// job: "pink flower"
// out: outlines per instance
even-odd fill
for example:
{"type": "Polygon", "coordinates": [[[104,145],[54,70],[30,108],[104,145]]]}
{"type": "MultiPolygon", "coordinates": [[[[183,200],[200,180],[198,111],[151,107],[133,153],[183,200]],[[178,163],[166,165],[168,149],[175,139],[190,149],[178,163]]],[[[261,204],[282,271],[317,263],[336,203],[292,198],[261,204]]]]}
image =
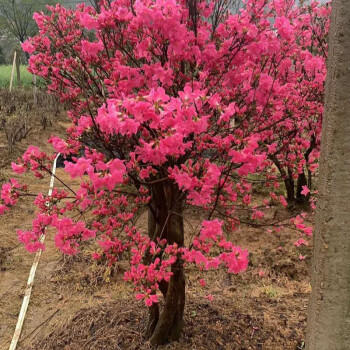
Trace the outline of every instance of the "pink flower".
{"type": "Polygon", "coordinates": [[[213,295],[211,294],[209,294],[204,297],[210,301],[213,301],[214,299],[213,295]]]}
{"type": "Polygon", "coordinates": [[[65,171],[70,174],[71,177],[74,178],[84,176],[85,172],[89,172],[93,170],[92,166],[91,165],[92,160],[81,157],[81,158],[78,159],[76,163],[65,161],[65,171]]]}
{"type": "Polygon", "coordinates": [[[12,162],[11,165],[12,168],[15,173],[20,174],[24,174],[22,173],[26,172],[26,168],[22,165],[17,165],[16,163],[12,162]]]}
{"type": "Polygon", "coordinates": [[[305,259],[305,255],[304,257],[301,253],[299,256],[299,260],[304,260],[305,259]]]}
{"type": "Polygon", "coordinates": [[[265,274],[266,273],[262,270],[258,270],[260,271],[258,273],[259,277],[263,277],[265,274]]]}
{"type": "Polygon", "coordinates": [[[102,257],[101,256],[99,253],[95,252],[93,253],[92,254],[92,259],[94,260],[98,260],[102,257]]]}
{"type": "Polygon", "coordinates": [[[257,210],[255,210],[252,215],[252,219],[261,220],[259,219],[263,218],[265,214],[261,211],[257,210]]]}
{"type": "Polygon", "coordinates": [[[247,205],[251,203],[251,195],[245,195],[243,198],[243,203],[247,205]]]}
{"type": "Polygon", "coordinates": [[[65,141],[58,137],[51,137],[49,141],[53,146],[57,152],[64,154],[66,154],[68,150],[68,145],[65,141]]]}
{"type": "Polygon", "coordinates": [[[89,14],[85,12],[81,13],[78,15],[80,22],[87,30],[97,29],[98,25],[98,22],[89,14]]]}
{"type": "Polygon", "coordinates": [[[293,31],[293,27],[290,23],[289,19],[283,16],[279,17],[278,16],[275,20],[275,27],[278,31],[282,38],[287,40],[291,38],[293,31]]]}
{"type": "Polygon", "coordinates": [[[215,241],[220,237],[222,236],[222,221],[221,223],[218,219],[214,219],[216,220],[208,221],[206,220],[202,222],[202,228],[200,236],[201,240],[205,240],[209,239],[215,241]]]}
{"type": "Polygon", "coordinates": [[[157,294],[152,294],[148,296],[150,297],[145,300],[145,304],[148,306],[150,306],[154,303],[158,303],[158,299],[157,294]]]}
{"type": "Polygon", "coordinates": [[[310,191],[308,187],[306,186],[302,186],[303,191],[302,189],[301,193],[302,195],[307,196],[310,191]]]}
{"type": "Polygon", "coordinates": [[[141,293],[137,293],[135,296],[136,300],[140,300],[146,297],[145,296],[145,295],[141,293]]]}
{"type": "Polygon", "coordinates": [[[311,227],[306,227],[302,229],[305,234],[309,236],[312,236],[313,228],[311,227]]]}
{"type": "Polygon", "coordinates": [[[96,58],[99,52],[103,50],[104,48],[103,43],[100,41],[96,42],[92,42],[85,40],[84,40],[81,42],[82,46],[82,53],[85,58],[96,58]]]}
{"type": "Polygon", "coordinates": [[[6,205],[0,204],[0,215],[3,215],[5,212],[9,210],[9,209],[6,205]]]}
{"type": "Polygon", "coordinates": [[[294,242],[294,245],[298,247],[302,245],[308,245],[308,242],[301,238],[301,239],[298,240],[294,242]]]}
{"type": "Polygon", "coordinates": [[[29,40],[26,40],[25,42],[21,44],[23,50],[29,54],[32,54],[35,50],[35,46],[31,44],[29,40]]]}
{"type": "Polygon", "coordinates": [[[289,206],[288,205],[287,201],[284,196],[281,195],[279,198],[281,204],[285,207],[289,206]]]}
{"type": "Polygon", "coordinates": [[[146,169],[142,169],[140,172],[140,178],[143,179],[149,178],[150,174],[148,170],[146,169]]]}

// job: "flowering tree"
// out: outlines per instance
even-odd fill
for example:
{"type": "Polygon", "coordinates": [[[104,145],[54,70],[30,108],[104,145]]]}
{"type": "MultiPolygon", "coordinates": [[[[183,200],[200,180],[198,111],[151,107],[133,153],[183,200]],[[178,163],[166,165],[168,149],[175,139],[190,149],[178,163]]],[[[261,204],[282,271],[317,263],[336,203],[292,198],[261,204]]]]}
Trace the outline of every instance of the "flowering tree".
{"type": "Polygon", "coordinates": [[[290,88],[285,98],[285,111],[277,111],[278,114],[283,114],[283,124],[278,117],[277,122],[265,131],[269,134],[268,151],[268,157],[274,165],[273,170],[277,168],[285,185],[288,204],[307,202],[309,196],[302,193],[306,186],[311,190],[312,182],[312,175],[318,166],[319,151],[323,109],[324,83],[326,72],[326,60],[328,48],[329,17],[331,9],[329,5],[318,6],[317,2],[312,2],[309,6],[289,11],[288,18],[291,23],[298,21],[300,25],[294,26],[294,34],[296,39],[297,51],[291,57],[291,63],[294,69],[287,71],[283,79],[285,88],[290,88]]]}
{"type": "MultiPolygon", "coordinates": [[[[74,11],[58,6],[49,8],[50,14],[34,14],[41,34],[26,42],[23,47],[31,55],[29,70],[47,81],[49,91],[71,106],[68,113],[72,123],[64,140],[53,136],[50,141],[58,153],[75,156],[84,147],[84,155],[65,162],[65,169],[72,178],[81,178],[80,188],[75,190],[64,183],[66,191],[55,189],[50,197],[40,194],[35,199],[38,211],[31,231],[19,231],[18,236],[30,252],[44,247],[39,240],[48,225],[56,228],[55,243],[64,254],[76,254],[83,246],[83,241],[94,240],[99,244],[92,258],[107,259],[111,265],[124,257],[129,257],[130,268],[125,274],[125,280],[133,283],[137,299],[142,299],[149,308],[149,319],[146,334],[152,344],[162,344],[179,338],[182,328],[185,299],[184,264],[195,264],[201,271],[224,266],[229,273],[239,273],[247,268],[249,252],[227,240],[222,229],[234,230],[240,222],[237,209],[243,207],[250,212],[251,220],[260,220],[265,214],[252,203],[251,174],[265,173],[269,184],[278,185],[278,177],[272,173],[271,166],[274,159],[291,169],[298,168],[299,157],[289,157],[288,150],[299,153],[308,146],[306,126],[313,130],[315,119],[322,114],[322,97],[324,73],[324,57],[315,36],[310,32],[310,23],[317,17],[327,17],[327,10],[318,10],[316,2],[311,5],[316,11],[296,7],[292,0],[247,0],[243,9],[237,14],[230,14],[224,1],[179,0],[99,1],[98,11],[81,3],[74,11]],[[197,206],[208,214],[198,231],[190,235],[184,232],[184,206],[197,206]],[[142,208],[148,209],[148,229],[138,227],[136,219],[142,208]],[[165,301],[159,308],[160,295],[165,301]],[[289,134],[288,143],[283,140],[289,134]]],[[[50,156],[31,146],[13,168],[19,174],[30,170],[40,179],[49,169],[55,155],[50,156]]],[[[13,178],[2,190],[0,213],[7,211],[27,189],[13,178]]],[[[299,217],[296,224],[305,234],[309,232],[299,217]]],[[[285,203],[285,198],[272,197],[285,203]]]]}

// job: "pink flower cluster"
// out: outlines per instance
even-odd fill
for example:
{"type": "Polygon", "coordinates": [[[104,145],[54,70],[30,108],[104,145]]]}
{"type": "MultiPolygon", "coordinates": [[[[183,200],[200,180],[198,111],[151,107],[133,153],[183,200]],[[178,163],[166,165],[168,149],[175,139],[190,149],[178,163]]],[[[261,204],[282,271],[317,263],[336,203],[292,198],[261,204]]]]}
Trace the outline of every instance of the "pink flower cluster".
{"type": "Polygon", "coordinates": [[[184,255],[183,256],[184,261],[196,264],[201,269],[209,270],[210,269],[217,269],[223,264],[229,273],[238,273],[246,270],[248,265],[248,252],[240,247],[233,244],[225,239],[222,230],[223,223],[217,219],[210,221],[203,221],[201,230],[199,236],[194,238],[193,243],[193,248],[185,248],[182,250],[184,255]],[[213,253],[215,247],[216,249],[222,252],[215,256],[213,253]]]}

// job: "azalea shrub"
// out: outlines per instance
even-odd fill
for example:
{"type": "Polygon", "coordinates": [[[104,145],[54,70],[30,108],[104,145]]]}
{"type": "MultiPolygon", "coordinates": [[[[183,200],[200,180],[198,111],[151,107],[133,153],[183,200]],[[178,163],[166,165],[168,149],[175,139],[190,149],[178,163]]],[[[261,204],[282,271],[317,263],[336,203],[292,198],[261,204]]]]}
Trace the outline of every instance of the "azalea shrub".
{"type": "MultiPolygon", "coordinates": [[[[238,13],[230,13],[230,1],[180,0],[118,0],[100,2],[97,9],[82,4],[73,9],[66,9],[60,5],[49,7],[49,14],[38,13],[34,15],[40,34],[23,44],[24,50],[30,54],[29,71],[45,79],[48,91],[70,106],[68,115],[72,121],[65,138],[51,137],[49,141],[57,152],[71,160],[65,160],[65,170],[71,177],[80,179],[80,188],[73,188],[62,180],[60,189],[55,188],[50,196],[38,194],[34,201],[38,209],[31,231],[18,231],[19,240],[32,252],[45,248],[39,239],[49,225],[55,228],[55,244],[65,254],[75,254],[85,247],[84,241],[97,242],[92,259],[105,259],[112,265],[123,259],[128,259],[130,267],[123,278],[134,285],[136,298],[148,306],[150,315],[145,336],[155,345],[178,339],[182,331],[185,302],[185,283],[184,266],[192,265],[202,270],[224,268],[229,273],[237,274],[247,269],[249,252],[232,241],[233,233],[242,221],[242,212],[254,224],[263,219],[271,203],[286,205],[296,197],[280,195],[278,188],[282,182],[297,180],[301,195],[308,196],[310,183],[299,180],[305,172],[310,178],[317,167],[319,140],[322,119],[328,23],[330,7],[313,1],[300,7],[291,0],[246,0],[238,13]],[[197,207],[206,215],[200,227],[192,232],[184,232],[185,207],[197,207]],[[252,185],[257,174],[270,192],[268,198],[257,199],[252,185]],[[148,212],[148,227],[139,226],[137,219],[142,211],[148,212]]],[[[57,154],[47,154],[32,145],[12,168],[18,174],[31,171],[38,179],[51,172],[51,165],[57,154]]],[[[2,188],[0,214],[6,212],[28,188],[13,179],[2,188]]],[[[292,218],[292,224],[303,234],[310,235],[312,230],[303,223],[303,215],[292,218]]],[[[302,238],[295,245],[306,244],[302,238]]]]}

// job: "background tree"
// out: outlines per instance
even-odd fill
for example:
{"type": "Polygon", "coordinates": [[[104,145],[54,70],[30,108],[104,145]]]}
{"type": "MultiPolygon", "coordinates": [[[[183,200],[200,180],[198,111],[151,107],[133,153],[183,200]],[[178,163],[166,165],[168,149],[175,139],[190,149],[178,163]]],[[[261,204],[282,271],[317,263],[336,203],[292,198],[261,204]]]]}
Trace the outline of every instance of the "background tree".
{"type": "Polygon", "coordinates": [[[37,31],[37,27],[35,23],[32,18],[35,11],[41,10],[45,8],[45,4],[42,2],[37,2],[30,0],[0,0],[0,20],[2,28],[16,38],[22,43],[29,37],[35,35],[37,31]]]}
{"type": "Polygon", "coordinates": [[[2,47],[0,45],[0,65],[5,64],[6,60],[5,62],[5,58],[2,47]]]}
{"type": "Polygon", "coordinates": [[[332,6],[330,37],[330,44],[326,90],[325,111],[322,135],[319,182],[316,215],[316,225],[314,239],[314,249],[311,280],[312,292],[309,303],[307,336],[306,345],[308,350],[343,350],[350,349],[350,117],[350,43],[348,39],[350,35],[350,3],[346,0],[334,0],[332,6]]]}
{"type": "MultiPolygon", "coordinates": [[[[34,0],[0,0],[0,37],[1,41],[7,40],[11,44],[11,37],[22,43],[30,37],[34,36],[38,30],[37,26],[33,18],[34,13],[42,11],[46,13],[46,5],[52,5],[61,2],[58,0],[42,0],[38,1],[34,0]]],[[[77,4],[77,2],[73,0],[71,5],[77,4]]],[[[69,1],[65,3],[69,6],[69,1]]],[[[29,56],[26,53],[27,60],[29,56]]],[[[13,49],[11,45],[10,50],[13,49]]]]}

